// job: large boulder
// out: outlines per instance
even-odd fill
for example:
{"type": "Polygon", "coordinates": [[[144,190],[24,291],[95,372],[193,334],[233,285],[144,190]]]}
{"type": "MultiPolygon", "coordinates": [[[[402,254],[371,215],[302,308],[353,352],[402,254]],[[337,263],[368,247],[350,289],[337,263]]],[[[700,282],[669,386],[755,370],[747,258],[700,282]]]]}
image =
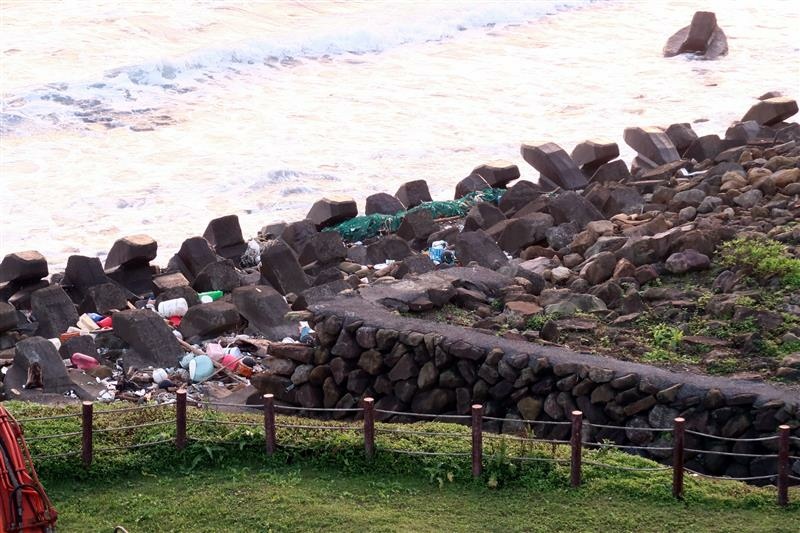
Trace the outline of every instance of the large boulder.
{"type": "Polygon", "coordinates": [[[157,242],[148,235],[138,234],[124,237],[117,240],[113,245],[106,258],[104,266],[106,270],[110,270],[119,266],[134,267],[145,265],[157,257],[157,242]]]}
{"type": "Polygon", "coordinates": [[[366,215],[378,214],[393,215],[406,209],[402,202],[395,197],[387,193],[381,192],[366,197],[365,210],[366,215]]]}
{"type": "Polygon", "coordinates": [[[336,262],[340,262],[347,257],[347,251],[340,234],[334,231],[326,231],[312,235],[299,257],[299,262],[303,265],[307,265],[315,262],[321,265],[326,265],[336,262]]]}
{"type": "Polygon", "coordinates": [[[592,174],[590,183],[626,182],[631,179],[631,173],[626,163],[621,158],[613,161],[600,165],[594,173],[592,174]]]}
{"type": "Polygon", "coordinates": [[[9,330],[16,328],[18,323],[17,312],[13,305],[5,302],[0,302],[0,333],[3,333],[9,330]]]}
{"type": "Polygon", "coordinates": [[[281,239],[289,245],[296,254],[301,254],[314,235],[318,232],[316,226],[311,220],[303,219],[286,225],[279,235],[281,239]]]}
{"type": "Polygon", "coordinates": [[[466,265],[474,260],[481,266],[495,270],[500,267],[508,263],[508,259],[502,250],[494,240],[481,230],[460,233],[457,238],[455,244],[456,255],[461,264],[466,265]]]}
{"type": "Polygon", "coordinates": [[[68,257],[62,285],[70,296],[76,303],[80,303],[88,294],[88,288],[107,283],[112,283],[104,271],[99,258],[76,255],[68,257]]]}
{"type": "Polygon", "coordinates": [[[455,189],[454,199],[459,199],[470,193],[478,191],[482,191],[490,187],[486,180],[478,174],[473,172],[469,175],[458,182],[455,189]]]}
{"type": "Polygon", "coordinates": [[[659,128],[653,127],[631,127],[625,129],[623,136],[626,143],[638,153],[639,157],[643,159],[653,168],[657,166],[680,160],[680,156],[672,142],[665,132],[659,128]]]}
{"type": "Polygon", "coordinates": [[[520,172],[518,166],[510,162],[501,160],[495,160],[475,167],[472,172],[482,177],[491,187],[498,188],[505,188],[508,183],[520,177],[520,172]]]}
{"type": "MultiPolygon", "coordinates": [[[[528,216],[502,221],[497,224],[503,226],[501,232],[497,238],[497,244],[505,251],[513,255],[518,253],[520,250],[545,239],[546,231],[553,226],[553,217],[548,214],[542,213],[535,213],[528,216]]],[[[489,235],[493,235],[493,231],[491,227],[487,232],[489,235]]]]}
{"type": "Polygon", "coordinates": [[[75,326],[79,317],[74,304],[64,290],[59,285],[53,285],[34,291],[31,295],[31,310],[38,322],[37,334],[47,338],[57,337],[71,326],[75,326]]]}
{"type": "Polygon", "coordinates": [[[246,332],[250,334],[261,335],[270,340],[279,340],[298,333],[298,328],[296,324],[289,321],[284,317],[290,309],[284,298],[272,287],[263,285],[240,287],[234,290],[232,296],[233,303],[238,311],[249,323],[246,332]]]}
{"type": "Polygon", "coordinates": [[[424,202],[427,202],[432,200],[426,180],[412,180],[401,185],[395,194],[395,196],[408,210],[424,202]]]}
{"type": "Polygon", "coordinates": [[[608,183],[604,185],[598,185],[592,188],[590,192],[586,195],[586,199],[594,205],[605,217],[609,218],[617,214],[623,213],[628,214],[636,214],[641,213],[645,201],[638,189],[634,187],[630,187],[616,183],[608,183]]]}
{"type": "Polygon", "coordinates": [[[606,139],[591,139],[579,143],[572,151],[571,158],[575,163],[583,168],[584,173],[590,176],[602,165],[618,157],[620,153],[617,143],[606,139]]]}
{"type": "Polygon", "coordinates": [[[191,307],[183,317],[180,324],[179,329],[184,338],[189,339],[227,332],[232,330],[239,324],[240,316],[236,306],[231,303],[221,300],[191,307]]]}
{"type": "Polygon", "coordinates": [[[23,389],[33,390],[37,389],[44,393],[62,394],[72,389],[82,398],[86,398],[86,393],[72,382],[61,358],[54,345],[43,337],[31,337],[16,343],[13,362],[4,379],[4,388],[7,393],[14,391],[13,396],[23,395],[23,389]]]}
{"type": "Polygon", "coordinates": [[[192,288],[198,292],[215,291],[219,290],[225,292],[229,292],[241,285],[241,281],[237,271],[230,260],[225,260],[208,264],[199,272],[192,284],[192,288]]]}
{"type": "Polygon", "coordinates": [[[396,235],[389,235],[367,246],[367,260],[372,264],[378,264],[390,259],[397,261],[404,259],[413,254],[408,242],[396,235]]]}
{"type": "Polygon", "coordinates": [[[261,261],[261,272],[265,279],[277,290],[284,295],[291,292],[298,294],[309,287],[309,282],[298,261],[297,257],[290,247],[282,240],[276,239],[267,242],[262,252],[261,261]]]}
{"type": "Polygon", "coordinates": [[[40,280],[48,275],[48,268],[46,259],[37,251],[23,251],[9,254],[5,256],[0,264],[0,283],[7,282],[28,282],[40,280]]]}
{"type": "Polygon", "coordinates": [[[359,214],[355,200],[348,196],[337,195],[322,198],[313,204],[306,217],[316,225],[317,229],[321,229],[355,217],[359,214]]]}
{"type": "Polygon", "coordinates": [[[690,25],[681,29],[669,38],[663,50],[663,55],[668,58],[684,53],[694,53],[706,59],[715,59],[728,53],[727,37],[717,24],[715,13],[699,11],[694,14],[690,25]]]}
{"type": "Polygon", "coordinates": [[[210,243],[216,254],[227,259],[238,261],[241,256],[244,252],[247,246],[244,241],[238,217],[237,215],[233,214],[210,220],[202,236],[210,243]]]}
{"type": "Polygon", "coordinates": [[[128,301],[124,292],[116,283],[104,283],[87,288],[85,296],[78,309],[83,313],[92,312],[106,315],[112,311],[128,309],[128,301]]]}
{"type": "Polygon", "coordinates": [[[486,230],[506,218],[500,209],[492,204],[487,202],[479,202],[470,208],[464,221],[464,231],[471,231],[479,229],[486,230]]]}
{"type": "Polygon", "coordinates": [[[574,222],[583,230],[590,221],[603,220],[606,218],[589,200],[573,191],[565,191],[549,199],[549,211],[554,220],[555,224],[574,222]]]}
{"type": "Polygon", "coordinates": [[[577,165],[561,147],[554,143],[534,144],[523,143],[521,147],[521,154],[526,161],[543,175],[564,189],[568,190],[583,189],[588,183],[586,177],[577,165]]]}
{"type": "Polygon", "coordinates": [[[541,187],[529,181],[521,180],[516,183],[504,193],[499,202],[498,207],[500,211],[507,215],[512,215],[541,196],[543,192],[541,187]]]}
{"type": "Polygon", "coordinates": [[[425,241],[436,229],[431,212],[425,209],[408,212],[403,219],[397,231],[397,235],[408,241],[425,241]]]}
{"type": "Polygon", "coordinates": [[[182,272],[186,278],[192,281],[207,265],[218,261],[219,259],[206,239],[198,236],[187,239],[182,243],[181,247],[170,263],[182,272]]]}
{"type": "Polygon", "coordinates": [[[133,348],[136,354],[126,354],[126,362],[141,365],[152,365],[158,367],[170,367],[175,366],[178,360],[184,353],[176,338],[161,316],[148,309],[138,309],[119,312],[113,315],[114,334],[123,340],[133,348]]]}
{"type": "Polygon", "coordinates": [[[676,123],[671,125],[664,131],[680,154],[684,153],[694,141],[698,139],[698,136],[689,123],[676,123]]]}
{"type": "Polygon", "coordinates": [[[784,121],[798,112],[798,105],[795,100],[787,97],[775,97],[760,101],[751,107],[742,119],[742,122],[753,120],[760,125],[771,126],[784,121]]]}

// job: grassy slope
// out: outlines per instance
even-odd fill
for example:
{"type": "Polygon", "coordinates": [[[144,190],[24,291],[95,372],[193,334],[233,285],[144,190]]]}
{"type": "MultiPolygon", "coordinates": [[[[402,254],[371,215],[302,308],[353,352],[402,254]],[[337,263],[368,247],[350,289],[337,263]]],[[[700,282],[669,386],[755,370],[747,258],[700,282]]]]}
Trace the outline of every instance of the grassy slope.
{"type": "MultiPolygon", "coordinates": [[[[131,532],[172,531],[265,531],[269,530],[410,531],[796,531],[800,518],[800,489],[791,489],[791,506],[783,511],[775,505],[775,488],[757,488],[734,482],[686,478],[686,503],[675,502],[670,495],[671,472],[632,473],[585,465],[583,487],[577,491],[569,489],[569,466],[538,462],[519,463],[514,457],[569,458],[569,449],[562,446],[532,445],[485,436],[483,478],[471,480],[469,457],[413,456],[389,453],[390,448],[408,451],[463,452],[469,451],[469,428],[452,424],[376,425],[380,429],[457,433],[455,438],[378,433],[377,454],[371,464],[364,459],[361,434],[278,428],[280,451],[272,460],[265,459],[260,415],[233,415],[190,409],[190,419],[205,419],[210,424],[189,423],[189,437],[214,442],[192,442],[185,451],[177,451],[171,443],[112,453],[98,451],[103,448],[156,441],[175,435],[172,423],[97,435],[97,454],[90,470],[85,470],[76,458],[39,460],[36,465],[49,494],[61,514],[60,525],[63,531],[109,531],[119,523],[131,532]],[[218,421],[255,423],[256,427],[220,425],[218,421]]],[[[96,430],[175,419],[171,408],[118,413],[116,407],[97,406],[96,430]]],[[[610,449],[584,452],[585,460],[627,467],[654,467],[654,462],[610,449]]],[[[77,418],[30,422],[23,427],[28,438],[78,430],[77,418]]],[[[32,441],[28,443],[35,456],[76,450],[77,437],[32,441]]],[[[75,406],[61,408],[10,402],[5,405],[19,418],[76,412],[75,406]]],[[[308,419],[280,418],[281,424],[308,423],[308,419]]]]}
{"type": "Polygon", "coordinates": [[[48,489],[60,513],[60,531],[110,531],[116,525],[123,525],[130,531],[192,532],[243,531],[537,531],[612,531],[617,532],[700,531],[796,531],[800,512],[775,509],[729,509],[722,505],[701,505],[633,498],[603,490],[531,490],[520,486],[493,490],[475,484],[447,483],[441,488],[422,479],[378,475],[339,475],[331,470],[280,467],[269,470],[230,469],[184,475],[166,476],[86,484],[50,483],[48,489]]]}

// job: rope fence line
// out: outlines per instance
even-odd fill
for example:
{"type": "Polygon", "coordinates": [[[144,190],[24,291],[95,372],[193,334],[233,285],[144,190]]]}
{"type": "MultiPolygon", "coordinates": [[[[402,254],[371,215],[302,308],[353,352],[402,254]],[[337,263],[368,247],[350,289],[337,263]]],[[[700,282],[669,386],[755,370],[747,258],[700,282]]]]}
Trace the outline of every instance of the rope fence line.
{"type": "Polygon", "coordinates": [[[31,456],[31,460],[47,459],[56,458],[61,458],[80,455],[82,453],[79,451],[72,452],[68,452],[55,454],[39,455],[31,456]]]}
{"type": "Polygon", "coordinates": [[[669,471],[673,470],[673,468],[669,466],[657,467],[627,467],[619,465],[612,465],[605,463],[594,461],[583,461],[583,464],[588,465],[614,469],[625,471],[642,472],[669,471]]]}
{"type": "MultiPolygon", "coordinates": [[[[413,417],[437,419],[451,419],[470,420],[470,416],[468,415],[437,414],[415,413],[403,412],[397,411],[378,409],[374,409],[375,413],[413,417]]],[[[489,420],[491,418],[485,417],[483,418],[489,420]]]]}
{"type": "Polygon", "coordinates": [[[26,437],[25,441],[36,441],[53,439],[60,438],[64,438],[81,435],[83,433],[80,431],[75,431],[77,432],[72,432],[57,434],[30,437],[26,437]]]}
{"type": "Polygon", "coordinates": [[[302,407],[291,406],[281,405],[276,405],[275,408],[277,410],[302,411],[319,412],[363,412],[363,408],[324,408],[302,407]]]}
{"type": "Polygon", "coordinates": [[[112,432],[149,427],[168,425],[174,424],[174,420],[168,420],[166,421],[161,421],[146,423],[135,425],[122,426],[110,428],[98,429],[92,429],[93,433],[112,433],[112,432]]]}
{"type": "Polygon", "coordinates": [[[275,424],[275,428],[296,429],[321,430],[355,431],[361,431],[364,429],[360,426],[335,426],[313,425],[285,424],[275,424]]]}
{"type": "Polygon", "coordinates": [[[602,448],[605,447],[621,449],[643,450],[646,451],[669,451],[673,450],[673,447],[653,447],[632,445],[628,445],[612,443],[601,443],[586,441],[582,441],[582,445],[598,447],[602,448]]]}
{"type": "Polygon", "coordinates": [[[381,447],[380,450],[385,452],[396,453],[405,455],[428,456],[439,456],[460,457],[464,457],[471,456],[471,453],[467,452],[430,452],[422,451],[402,450],[390,448],[385,448],[381,447]]]}
{"type": "Polygon", "coordinates": [[[80,413],[75,413],[73,414],[69,414],[49,416],[24,418],[22,419],[17,419],[17,423],[23,424],[28,422],[41,421],[62,419],[69,418],[79,418],[83,415],[80,413]]]}
{"type": "Polygon", "coordinates": [[[260,424],[249,422],[230,421],[214,420],[203,419],[193,418],[189,418],[188,421],[196,422],[202,424],[218,424],[230,426],[236,426],[257,427],[261,428],[263,424],[260,424]]]}
{"type": "MultiPolygon", "coordinates": [[[[376,409],[372,398],[362,398],[362,407],[346,408],[309,408],[275,405],[273,395],[263,395],[263,423],[210,419],[187,415],[187,396],[185,391],[179,391],[175,402],[93,412],[93,402],[83,402],[81,413],[27,418],[19,422],[30,422],[80,417],[81,431],[32,436],[27,440],[34,441],[82,436],[81,449],[63,453],[31,456],[38,460],[80,456],[84,466],[90,467],[94,453],[110,453],[171,443],[179,450],[185,448],[188,441],[230,444],[231,440],[188,438],[187,422],[263,429],[267,456],[278,450],[277,429],[293,429],[347,432],[352,431],[363,434],[364,451],[368,460],[372,459],[377,451],[413,456],[472,457],[472,476],[482,476],[484,452],[491,457],[501,455],[508,460],[568,464],[570,468],[570,484],[574,487],[580,486],[583,465],[633,472],[673,471],[673,496],[683,499],[683,473],[714,479],[741,481],[776,480],[779,506],[788,505],[788,488],[790,481],[800,481],[791,469],[791,461],[800,461],[800,456],[790,455],[790,443],[800,439],[790,434],[791,428],[787,425],[778,426],[778,435],[737,439],[687,430],[683,418],[675,418],[673,428],[635,428],[603,424],[593,424],[584,420],[582,411],[572,411],[570,421],[542,421],[484,417],[482,404],[473,405],[471,415],[414,413],[376,409]],[[715,476],[694,471],[684,465],[687,453],[749,458],[777,459],[777,472],[766,475],[743,477],[715,476]],[[634,467],[610,464],[584,457],[583,447],[594,449],[612,448],[653,452],[672,452],[672,465],[649,467],[634,467]],[[672,432],[672,446],[643,446],[587,441],[582,439],[584,422],[587,427],[650,432],[672,432]],[[383,442],[376,448],[376,435],[390,435],[453,438],[462,439],[471,436],[471,451],[442,451],[406,450],[389,447],[383,442]],[[430,431],[381,427],[375,428],[376,413],[414,418],[441,419],[456,421],[470,420],[468,432],[430,431]],[[134,429],[171,425],[175,423],[175,436],[124,446],[93,448],[94,435],[134,429]],[[484,421],[512,422],[560,426],[570,425],[569,440],[549,439],[505,434],[485,433],[484,421]],[[92,416],[174,406],[174,418],[133,425],[94,429],[92,416]],[[731,442],[764,442],[777,440],[778,453],[762,454],[697,449],[685,447],[685,434],[731,442]],[[339,412],[364,413],[357,420],[357,425],[337,425],[278,423],[275,419],[276,410],[293,411],[339,412]],[[483,439],[502,440],[553,446],[553,458],[530,455],[507,457],[503,448],[496,452],[492,446],[484,450],[483,439]],[[570,446],[570,459],[555,458],[555,445],[570,446]]],[[[258,406],[207,401],[196,406],[200,409],[218,406],[245,407],[253,408],[258,406]]],[[[279,448],[313,450],[282,441],[287,437],[283,433],[279,448]]]]}
{"type": "Polygon", "coordinates": [[[587,425],[593,428],[598,428],[617,429],[629,431],[661,432],[672,432],[674,428],[663,428],[633,427],[617,426],[613,425],[599,424],[588,423],[587,425]]]}
{"type": "Polygon", "coordinates": [[[778,436],[770,436],[755,438],[732,438],[699,432],[692,430],[686,430],[685,432],[688,434],[699,436],[707,438],[711,438],[721,440],[735,442],[758,442],[769,441],[778,439],[778,436]]]}
{"type": "Polygon", "coordinates": [[[555,425],[559,426],[570,425],[572,422],[562,421],[545,421],[541,420],[519,419],[510,419],[495,417],[484,416],[482,420],[497,421],[502,422],[525,423],[532,424],[555,425]]]}
{"type": "Polygon", "coordinates": [[[736,457],[763,458],[777,458],[779,454],[752,454],[744,453],[728,452],[713,450],[702,450],[687,448],[683,449],[687,452],[702,454],[716,455],[720,455],[736,457]]]}
{"type": "Polygon", "coordinates": [[[750,481],[772,479],[777,477],[779,475],[774,474],[758,476],[744,477],[739,477],[717,476],[705,474],[692,470],[688,468],[685,468],[685,471],[693,475],[710,479],[720,480],[737,481],[750,481]]]}
{"type": "Polygon", "coordinates": [[[444,432],[431,432],[419,431],[405,430],[389,429],[377,428],[375,432],[382,433],[421,436],[436,436],[458,438],[470,437],[470,434],[466,433],[444,432]]]}
{"type": "Polygon", "coordinates": [[[151,404],[141,405],[136,407],[96,411],[94,414],[97,415],[106,415],[123,413],[162,408],[165,407],[173,406],[176,404],[174,402],[165,403],[151,404]]]}

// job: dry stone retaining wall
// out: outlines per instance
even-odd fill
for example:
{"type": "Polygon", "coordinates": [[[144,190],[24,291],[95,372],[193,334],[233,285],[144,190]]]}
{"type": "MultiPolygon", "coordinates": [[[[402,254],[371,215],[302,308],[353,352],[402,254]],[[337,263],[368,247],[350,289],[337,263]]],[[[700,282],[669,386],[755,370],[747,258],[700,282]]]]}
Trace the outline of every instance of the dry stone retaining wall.
{"type": "MultiPolygon", "coordinates": [[[[505,418],[504,422],[487,422],[486,430],[516,433],[533,430],[538,438],[561,439],[569,437],[569,426],[525,423],[521,420],[554,421],[568,420],[572,410],[581,409],[587,422],[585,440],[648,448],[644,455],[667,462],[671,455],[671,433],[648,431],[652,428],[671,428],[676,416],[687,419],[687,448],[736,454],[775,455],[778,440],[736,442],[724,439],[748,439],[775,435],[780,424],[790,424],[794,437],[800,437],[800,399],[797,392],[760,383],[677,372],[498,337],[470,329],[400,316],[356,297],[341,297],[312,307],[318,344],[302,361],[293,353],[287,354],[285,368],[258,385],[262,392],[275,393],[277,400],[306,407],[354,407],[362,397],[375,397],[376,409],[441,414],[468,414],[472,403],[483,403],[487,416],[505,418]],[[605,425],[625,426],[625,430],[601,427],[605,425]],[[723,439],[700,436],[691,432],[715,435],[723,439]]],[[[686,467],[711,474],[741,477],[773,474],[776,470],[776,458],[689,453],[686,467]]],[[[792,439],[790,456],[800,455],[800,441],[792,439]]],[[[795,474],[800,473],[800,460],[791,465],[795,474]]]]}

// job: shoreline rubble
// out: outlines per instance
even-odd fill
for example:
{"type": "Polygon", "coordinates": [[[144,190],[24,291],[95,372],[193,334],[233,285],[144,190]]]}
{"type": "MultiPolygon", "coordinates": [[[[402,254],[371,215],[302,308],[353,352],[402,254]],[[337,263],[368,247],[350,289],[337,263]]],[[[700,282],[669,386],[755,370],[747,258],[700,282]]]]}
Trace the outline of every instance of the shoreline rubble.
{"type": "MultiPolygon", "coordinates": [[[[308,334],[309,307],[342,294],[358,292],[366,299],[403,312],[427,312],[454,303],[483,319],[476,327],[494,330],[498,319],[520,324],[535,316],[593,314],[619,321],[658,303],[651,284],[665,276],[708,271],[716,246],[739,235],[761,235],[786,244],[798,258],[800,206],[800,124],[784,122],[797,112],[797,101],[769,92],[723,134],[698,137],[686,123],[663,128],[627,128],[623,138],[638,154],[629,167],[620,158],[617,143],[599,138],[579,143],[570,154],[555,143],[521,144],[521,157],[541,173],[538,183],[522,180],[516,164],[496,161],[477,166],[457,184],[453,201],[433,201],[424,179],[407,182],[392,196],[381,192],[368,197],[364,216],[351,198],[323,198],[312,205],[305,221],[271,223],[246,242],[235,214],[211,220],[203,235],[188,238],[164,268],[152,264],[158,244],[147,235],[124,236],[114,243],[103,266],[97,258],[71,255],[64,272],[49,274],[47,260],[36,251],[9,253],[0,264],[0,359],[4,365],[3,398],[49,402],[65,398],[141,401],[145,399],[169,400],[176,387],[188,386],[198,398],[254,397],[264,376],[292,372],[289,381],[303,383],[314,370],[314,333],[308,334]],[[488,273],[468,283],[445,275],[454,264],[477,265],[502,276],[505,286],[487,287],[488,273]],[[191,356],[211,358],[215,379],[190,379],[191,356]],[[95,358],[101,364],[83,372],[69,362],[75,352],[95,358]],[[180,300],[186,309],[164,318],[156,311],[180,300]],[[365,233],[355,240],[341,228],[362,224],[365,233]],[[202,293],[220,292],[222,297],[206,304],[202,293]]],[[[511,338],[547,343],[559,338],[550,320],[536,334],[510,333],[511,338]]],[[[789,355],[780,375],[791,383],[800,380],[800,355],[789,355]]],[[[791,301],[787,313],[800,317],[800,302],[791,301]]],[[[761,324],[775,317],[757,313],[749,315],[761,324]]],[[[680,295],[660,299],[680,308],[680,295]]],[[[789,342],[800,337],[800,327],[787,332],[789,342]]],[[[721,303],[739,314],[743,305],[721,303]]]]}

